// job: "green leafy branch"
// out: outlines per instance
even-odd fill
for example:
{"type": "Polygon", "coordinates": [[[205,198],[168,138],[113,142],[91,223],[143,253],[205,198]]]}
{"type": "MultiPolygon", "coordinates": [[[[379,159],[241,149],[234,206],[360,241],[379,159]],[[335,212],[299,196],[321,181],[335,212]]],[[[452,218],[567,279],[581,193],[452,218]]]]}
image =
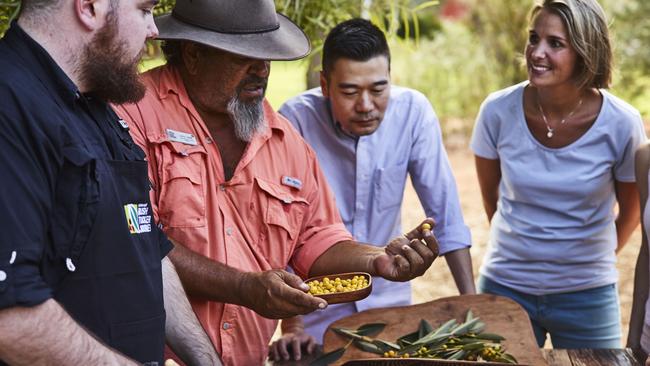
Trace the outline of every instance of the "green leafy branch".
{"type": "Polygon", "coordinates": [[[501,342],[505,340],[502,336],[484,332],[485,324],[469,310],[463,323],[458,323],[455,319],[451,319],[435,329],[426,320],[422,319],[416,331],[399,337],[395,342],[391,342],[371,337],[381,332],[387,324],[383,323],[373,323],[364,325],[355,330],[343,328],[332,328],[333,331],[349,340],[346,346],[323,355],[312,362],[310,366],[323,366],[335,362],[342,357],[348,347],[352,345],[363,351],[379,355],[386,358],[417,358],[495,362],[503,364],[516,364],[517,362],[514,356],[506,352],[501,342]]]}

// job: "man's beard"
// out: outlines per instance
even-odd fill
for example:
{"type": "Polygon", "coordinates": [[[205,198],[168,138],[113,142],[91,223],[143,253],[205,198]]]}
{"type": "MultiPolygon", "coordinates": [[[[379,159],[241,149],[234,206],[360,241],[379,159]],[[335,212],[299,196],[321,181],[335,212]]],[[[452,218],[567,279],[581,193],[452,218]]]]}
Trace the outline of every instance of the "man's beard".
{"type": "Polygon", "coordinates": [[[146,88],[140,79],[137,67],[141,55],[129,60],[126,43],[117,41],[118,29],[118,23],[112,8],[106,19],[106,23],[97,33],[85,48],[80,61],[81,78],[88,92],[103,100],[117,104],[137,102],[144,97],[146,88]]]}
{"type": "Polygon", "coordinates": [[[257,133],[265,128],[264,111],[262,102],[264,98],[263,96],[259,97],[247,102],[240,100],[239,95],[242,90],[244,85],[252,83],[256,83],[263,84],[264,91],[266,88],[266,80],[258,77],[249,77],[240,83],[237,88],[237,95],[232,98],[228,103],[227,110],[233,121],[237,138],[246,142],[250,142],[255,135],[257,133]]]}

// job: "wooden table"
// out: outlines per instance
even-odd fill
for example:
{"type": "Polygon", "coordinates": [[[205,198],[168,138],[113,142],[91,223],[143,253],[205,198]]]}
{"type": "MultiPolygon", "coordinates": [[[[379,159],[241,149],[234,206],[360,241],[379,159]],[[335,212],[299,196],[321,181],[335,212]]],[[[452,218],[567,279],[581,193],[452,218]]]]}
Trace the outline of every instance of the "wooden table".
{"type": "MultiPolygon", "coordinates": [[[[603,350],[579,349],[574,350],[556,349],[539,349],[527,314],[518,304],[509,299],[497,296],[484,295],[467,295],[444,298],[421,304],[394,308],[372,309],[357,313],[336,321],[329,326],[355,329],[361,325],[374,322],[379,319],[387,325],[376,337],[381,339],[392,340],[417,328],[420,319],[425,319],[434,325],[441,324],[451,318],[462,319],[469,308],[487,324],[486,332],[503,335],[506,339],[503,343],[507,350],[522,364],[539,366],[644,366],[644,362],[639,362],[630,349],[607,349],[603,350]]],[[[328,330],[324,336],[324,347],[317,349],[319,354],[340,348],[346,344],[347,340],[328,330]]],[[[350,347],[335,365],[339,366],[350,360],[356,360],[376,356],[362,351],[354,347],[350,347]]],[[[312,356],[297,362],[268,363],[268,365],[307,365],[318,356],[312,356]]],[[[426,365],[426,361],[421,364],[426,365]]]]}
{"type": "MultiPolygon", "coordinates": [[[[548,363],[548,366],[643,366],[644,362],[638,361],[630,349],[603,349],[599,350],[589,349],[578,349],[574,350],[558,349],[542,349],[541,353],[548,363]]],[[[318,348],[317,354],[304,358],[300,361],[274,362],[267,362],[267,366],[308,366],[310,362],[320,355],[322,349],[318,348]]]]}
{"type": "Polygon", "coordinates": [[[568,350],[564,349],[545,349],[541,351],[550,366],[604,366],[608,365],[615,366],[643,366],[645,362],[640,362],[635,356],[631,349],[572,349],[568,350]]]}

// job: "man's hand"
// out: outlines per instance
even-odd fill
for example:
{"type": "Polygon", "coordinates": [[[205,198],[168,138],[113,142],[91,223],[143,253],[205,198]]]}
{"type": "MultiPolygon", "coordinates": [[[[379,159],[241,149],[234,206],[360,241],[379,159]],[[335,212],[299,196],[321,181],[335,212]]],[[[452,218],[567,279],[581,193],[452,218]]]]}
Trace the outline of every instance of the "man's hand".
{"type": "Polygon", "coordinates": [[[396,281],[407,281],[419,276],[423,275],[433,262],[439,253],[438,243],[431,229],[435,224],[433,219],[427,217],[419,226],[407,233],[402,237],[398,237],[392,240],[385,248],[385,253],[375,258],[373,264],[377,274],[389,280],[396,281]]]}
{"type": "Polygon", "coordinates": [[[271,270],[262,272],[250,272],[244,273],[239,290],[240,295],[245,303],[243,305],[253,310],[264,317],[272,319],[280,319],[309,313],[327,307],[326,301],[306,293],[310,288],[299,277],[283,270],[271,270]]]}
{"type": "Polygon", "coordinates": [[[292,332],[284,333],[281,338],[277,340],[270,346],[269,353],[269,359],[276,361],[287,360],[300,360],[302,356],[302,350],[304,349],[305,353],[309,355],[312,354],[316,347],[316,341],[314,337],[304,332],[303,328],[292,332]]]}

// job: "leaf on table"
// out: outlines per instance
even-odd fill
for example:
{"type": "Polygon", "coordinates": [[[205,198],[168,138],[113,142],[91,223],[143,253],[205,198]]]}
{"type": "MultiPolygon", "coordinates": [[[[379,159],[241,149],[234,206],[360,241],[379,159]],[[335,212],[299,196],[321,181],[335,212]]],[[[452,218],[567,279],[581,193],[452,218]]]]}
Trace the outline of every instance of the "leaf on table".
{"type": "MultiPolygon", "coordinates": [[[[475,325],[470,328],[468,332],[470,333],[477,334],[481,333],[485,328],[485,323],[481,321],[477,321],[475,325]]],[[[476,318],[474,319],[478,319],[480,318],[476,318]]]]}
{"type": "Polygon", "coordinates": [[[385,327],[387,323],[371,323],[360,326],[356,331],[358,335],[370,337],[376,335],[382,331],[385,327]]]}
{"type": "Polygon", "coordinates": [[[364,336],[359,335],[353,330],[348,329],[344,328],[332,328],[332,329],[335,333],[356,339],[360,339],[364,336]]]}
{"type": "Polygon", "coordinates": [[[504,340],[505,340],[505,338],[497,334],[487,333],[479,333],[481,334],[477,334],[476,338],[483,340],[486,340],[500,342],[504,340]]]}
{"type": "Polygon", "coordinates": [[[434,330],[430,323],[423,319],[421,319],[418,330],[418,339],[421,338],[430,333],[434,330]]]}
{"type": "Polygon", "coordinates": [[[310,363],[310,366],[326,366],[340,359],[343,355],[346,349],[345,348],[341,348],[322,355],[310,363]]]}
{"type": "Polygon", "coordinates": [[[467,322],[473,319],[474,317],[473,313],[471,309],[468,309],[465,320],[465,322],[467,322]]]}
{"type": "Polygon", "coordinates": [[[461,335],[466,333],[471,329],[480,321],[479,318],[474,318],[464,323],[459,325],[456,327],[451,331],[452,335],[461,335]]]}
{"type": "Polygon", "coordinates": [[[419,331],[416,331],[411,333],[404,335],[396,340],[397,343],[402,345],[402,346],[406,345],[410,345],[414,343],[416,341],[421,338],[419,335],[419,331]]]}
{"type": "Polygon", "coordinates": [[[374,339],[372,343],[376,345],[380,348],[385,352],[391,350],[400,350],[401,348],[400,346],[394,343],[386,341],[379,339],[374,339]]]}
{"type": "Polygon", "coordinates": [[[361,340],[356,340],[354,343],[356,347],[366,352],[382,355],[385,351],[375,344],[361,340]]]}
{"type": "Polygon", "coordinates": [[[502,353],[504,354],[501,354],[498,360],[501,362],[509,363],[513,364],[517,364],[518,363],[514,356],[511,356],[513,355],[506,353],[502,353]]]}

